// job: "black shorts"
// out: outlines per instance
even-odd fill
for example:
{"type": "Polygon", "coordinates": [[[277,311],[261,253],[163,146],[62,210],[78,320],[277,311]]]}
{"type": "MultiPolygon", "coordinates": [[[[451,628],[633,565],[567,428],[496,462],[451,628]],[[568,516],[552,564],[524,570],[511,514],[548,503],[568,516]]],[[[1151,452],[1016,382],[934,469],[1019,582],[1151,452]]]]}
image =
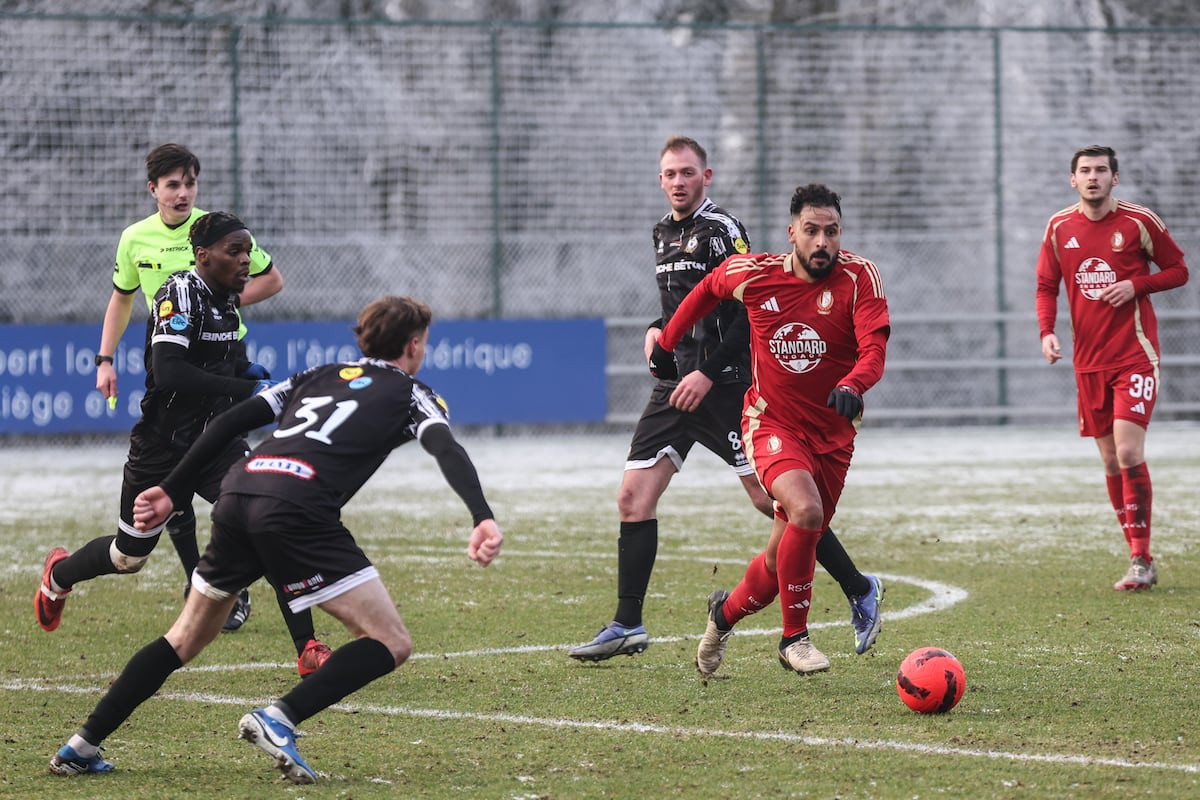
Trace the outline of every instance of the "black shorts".
{"type": "Polygon", "coordinates": [[[626,463],[626,470],[650,468],[665,456],[670,459],[679,471],[693,444],[699,443],[722,458],[740,476],[754,475],[754,471],[745,454],[741,438],[741,420],[746,386],[742,384],[714,384],[695,412],[684,412],[670,405],[669,398],[677,384],[658,381],[654,387],[651,397],[636,426],[626,463]]]}
{"type": "Polygon", "coordinates": [[[336,515],[318,515],[275,497],[224,493],[213,507],[211,538],[193,576],[193,587],[212,599],[223,599],[240,591],[262,575],[277,589],[281,588],[292,612],[298,612],[327,601],[380,575],[336,515]]]}
{"type": "MultiPolygon", "coordinates": [[[[186,451],[166,444],[156,438],[142,435],[136,426],[131,436],[129,453],[124,467],[116,547],[123,553],[132,556],[147,556],[152,552],[161,534],[162,527],[146,532],[137,530],[133,524],[133,503],[139,493],[160,483],[181,460],[186,451]]],[[[229,468],[243,458],[248,449],[246,440],[238,438],[228,444],[219,455],[206,465],[195,490],[196,494],[211,502],[218,496],[220,485],[229,468]]],[[[190,503],[179,509],[179,513],[190,514],[190,503]]],[[[171,526],[173,520],[168,520],[167,527],[171,526]]]]}

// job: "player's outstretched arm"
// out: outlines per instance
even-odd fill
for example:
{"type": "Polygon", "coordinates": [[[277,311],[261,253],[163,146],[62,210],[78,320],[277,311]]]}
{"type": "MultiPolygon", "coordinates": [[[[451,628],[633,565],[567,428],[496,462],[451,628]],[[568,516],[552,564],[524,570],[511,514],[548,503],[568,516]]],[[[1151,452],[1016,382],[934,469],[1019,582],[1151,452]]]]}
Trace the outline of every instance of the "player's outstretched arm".
{"type": "MultiPolygon", "coordinates": [[[[190,497],[204,470],[220,453],[225,446],[246,431],[253,430],[275,420],[276,412],[271,399],[259,395],[239,403],[211,420],[205,429],[159,486],[177,505],[182,506],[190,497]]],[[[282,398],[275,397],[273,401],[282,404],[282,398]]]]}
{"type": "Polygon", "coordinates": [[[465,450],[456,440],[447,424],[432,424],[425,427],[420,436],[420,444],[437,460],[439,467],[448,483],[464,502],[471,513],[474,526],[469,539],[467,556],[486,568],[499,553],[503,538],[481,488],[476,470],[465,450]]]}
{"type": "Polygon", "coordinates": [[[161,486],[154,486],[141,492],[135,499],[133,509],[134,524],[137,529],[144,531],[152,529],[164,523],[174,510],[174,504],[170,497],[161,486]]]}
{"type": "Polygon", "coordinates": [[[503,542],[503,536],[493,519],[487,519],[480,522],[472,531],[467,550],[467,556],[484,567],[488,566],[499,553],[503,542]]]}

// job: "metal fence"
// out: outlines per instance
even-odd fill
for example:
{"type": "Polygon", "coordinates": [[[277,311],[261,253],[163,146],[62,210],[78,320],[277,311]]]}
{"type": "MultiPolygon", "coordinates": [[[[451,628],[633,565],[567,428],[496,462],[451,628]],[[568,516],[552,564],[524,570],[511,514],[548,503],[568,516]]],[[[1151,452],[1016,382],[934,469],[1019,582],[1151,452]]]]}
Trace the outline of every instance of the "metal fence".
{"type": "MultiPolygon", "coordinates": [[[[604,316],[610,323],[609,421],[622,424],[636,417],[649,389],[640,358],[641,329],[657,314],[649,228],[667,209],[656,180],[658,149],[671,132],[693,135],[707,146],[716,175],[710,196],[747,223],[755,250],[786,249],[787,201],[798,183],[824,181],[843,194],[846,247],[879,263],[895,319],[887,375],[869,398],[874,420],[991,422],[1072,415],[1074,387],[1069,364],[1049,369],[1041,360],[1033,310],[1035,257],[1048,215],[1074,201],[1068,180],[1070,154],[1084,143],[1111,143],[1121,155],[1120,196],[1154,207],[1188,254],[1200,252],[1195,200],[1200,132],[1188,115],[1200,99],[1200,51],[1197,30],[884,27],[747,24],[633,24],[170,17],[0,12],[0,149],[6,165],[0,176],[0,322],[99,321],[111,289],[109,269],[120,229],[154,210],[144,187],[144,153],[166,140],[187,143],[202,159],[200,207],[235,210],[248,220],[286,279],[285,291],[251,313],[252,320],[346,318],[380,292],[401,292],[425,298],[442,318],[604,316]]],[[[1159,416],[1194,416],[1200,409],[1200,281],[1158,297],[1165,368],[1159,416]]]]}

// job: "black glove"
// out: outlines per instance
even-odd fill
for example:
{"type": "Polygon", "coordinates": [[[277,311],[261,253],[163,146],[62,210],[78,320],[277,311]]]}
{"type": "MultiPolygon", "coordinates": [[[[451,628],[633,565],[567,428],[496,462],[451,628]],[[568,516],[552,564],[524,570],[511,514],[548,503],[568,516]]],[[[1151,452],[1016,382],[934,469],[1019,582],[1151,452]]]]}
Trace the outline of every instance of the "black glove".
{"type": "Polygon", "coordinates": [[[665,350],[656,340],[649,361],[649,370],[654,377],[660,380],[679,380],[678,367],[673,353],[665,350]]]}
{"type": "Polygon", "coordinates": [[[835,409],[837,414],[851,420],[855,419],[861,413],[863,405],[861,396],[853,387],[846,385],[839,385],[829,395],[826,405],[835,409]]]}

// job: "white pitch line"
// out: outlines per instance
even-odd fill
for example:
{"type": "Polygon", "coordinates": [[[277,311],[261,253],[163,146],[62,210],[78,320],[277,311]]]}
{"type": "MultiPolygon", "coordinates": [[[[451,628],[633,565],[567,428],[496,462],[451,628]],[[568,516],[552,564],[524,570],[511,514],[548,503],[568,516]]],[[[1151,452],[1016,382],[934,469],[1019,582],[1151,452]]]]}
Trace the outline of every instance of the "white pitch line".
{"type": "MultiPolygon", "coordinates": [[[[898,620],[943,610],[959,603],[969,596],[965,589],[936,581],[882,573],[873,573],[887,581],[914,584],[932,593],[928,599],[896,611],[883,611],[884,620],[898,620]]],[[[434,658],[471,657],[564,650],[569,649],[570,645],[529,645],[509,648],[490,648],[439,654],[414,654],[411,658],[434,658]]],[[[736,636],[778,635],[782,633],[782,627],[767,628],[735,628],[736,636]]],[[[684,634],[669,636],[653,636],[649,641],[662,643],[698,640],[703,634],[684,634]]],[[[845,625],[843,621],[811,622],[809,629],[819,629],[845,625]]]]}
{"type": "MultiPolygon", "coordinates": [[[[884,611],[884,620],[899,620],[946,609],[963,601],[969,596],[965,589],[937,581],[885,573],[874,573],[885,580],[916,585],[930,592],[930,598],[901,609],[884,611]]],[[[566,651],[572,644],[546,644],[517,646],[498,648],[486,648],[440,653],[413,653],[409,660],[464,658],[514,654],[566,651]]],[[[219,672],[294,669],[294,662],[255,662],[240,664],[219,664],[182,667],[180,672],[219,672]]],[[[783,631],[781,627],[737,629],[735,633],[739,636],[779,635],[783,631]]],[[[681,634],[651,637],[650,642],[667,643],[700,639],[702,634],[681,634]]],[[[811,623],[809,629],[819,629],[844,625],[841,621],[811,623]]],[[[112,679],[117,673],[100,674],[100,679],[112,679]]],[[[699,559],[709,563],[715,559],[699,559]]]]}
{"type": "MultiPolygon", "coordinates": [[[[883,613],[884,620],[899,620],[944,610],[963,601],[969,596],[965,589],[937,581],[884,573],[873,573],[887,581],[912,584],[929,591],[931,596],[925,600],[895,611],[887,610],[883,613]]],[[[527,645],[497,648],[486,648],[440,653],[414,653],[409,660],[433,659],[466,658],[512,654],[564,651],[570,648],[570,644],[546,644],[542,645],[527,645]]],[[[183,668],[184,671],[207,672],[234,671],[281,668],[290,669],[294,664],[257,662],[252,664],[234,665],[211,665],[183,668]]],[[[767,628],[735,628],[737,636],[779,635],[783,631],[781,627],[767,628]]],[[[698,640],[702,634],[681,634],[651,637],[650,642],[667,643],[694,640],[698,640]]],[[[845,625],[841,620],[810,623],[809,629],[819,629],[845,625]]]]}
{"type": "MultiPolygon", "coordinates": [[[[439,719],[468,720],[622,733],[792,742],[807,746],[903,752],[925,755],[953,756],[1036,763],[1200,773],[1200,765],[1136,761],[1069,754],[1027,753],[941,746],[891,740],[866,740],[819,737],[783,732],[711,730],[624,722],[579,720],[388,706],[337,704],[330,708],[348,712],[439,719]]],[[[898,610],[885,612],[885,619],[897,620],[946,609],[966,599],[969,594],[965,589],[937,581],[879,573],[887,581],[914,584],[930,592],[930,598],[898,610]]],[[[259,706],[271,701],[264,698],[249,699],[197,693],[158,692],[154,698],[247,707],[259,706]]],[[[413,654],[412,659],[464,657],[564,650],[565,645],[530,645],[518,647],[483,649],[436,654],[413,654]]],[[[47,684],[43,681],[0,681],[0,690],[54,692],[95,695],[98,688],[47,684]]],[[[292,664],[256,664],[185,667],[179,671],[209,672],[262,669],[290,669],[292,664]]],[[[777,635],[781,628],[738,630],[739,635],[777,635]]],[[[699,638],[695,635],[657,637],[651,641],[668,642],[699,638]]],[[[811,627],[828,627],[844,623],[814,623],[811,627]]]]}
{"type": "MultiPolygon", "coordinates": [[[[1047,764],[1158,770],[1200,774],[1200,764],[1137,761],[1072,754],[1027,753],[987,749],[951,747],[890,740],[818,737],[787,732],[718,730],[599,720],[594,721],[404,707],[338,703],[328,708],[350,713],[369,713],[384,716],[405,716],[431,719],[464,720],[619,733],[789,742],[811,747],[845,748],[855,750],[890,751],[923,755],[950,756],[1047,764]]],[[[260,698],[243,698],[202,693],[158,692],[152,699],[217,704],[246,708],[262,706],[271,700],[260,698]]],[[[97,687],[54,686],[38,681],[0,681],[0,690],[54,692],[95,695],[97,687]]]]}

